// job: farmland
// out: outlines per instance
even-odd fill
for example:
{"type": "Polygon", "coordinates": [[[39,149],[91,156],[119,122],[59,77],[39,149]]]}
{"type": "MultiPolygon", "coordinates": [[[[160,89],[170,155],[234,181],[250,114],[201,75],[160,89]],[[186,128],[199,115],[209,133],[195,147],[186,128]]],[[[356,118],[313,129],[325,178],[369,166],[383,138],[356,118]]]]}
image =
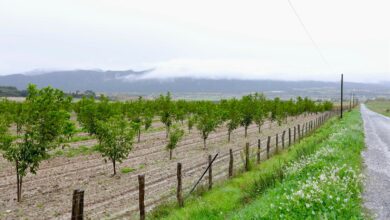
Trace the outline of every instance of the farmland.
{"type": "Polygon", "coordinates": [[[390,117],[390,101],[388,100],[383,100],[377,99],[379,100],[371,100],[366,103],[367,107],[373,111],[384,115],[390,117]]]}
{"type": "MultiPolygon", "coordinates": [[[[146,106],[145,102],[137,101],[129,104],[111,103],[104,99],[98,102],[88,99],[84,99],[73,106],[75,112],[71,112],[59,130],[65,131],[66,123],[72,122],[75,127],[72,138],[65,138],[64,134],[59,134],[52,147],[45,151],[48,157],[40,162],[35,175],[29,172],[23,178],[23,189],[19,203],[16,198],[16,181],[15,166],[3,157],[0,161],[0,193],[2,197],[0,205],[0,216],[5,219],[24,218],[34,219],[47,218],[69,219],[71,213],[73,189],[85,189],[85,199],[84,214],[86,218],[96,219],[107,218],[138,218],[138,187],[137,176],[144,173],[146,180],[146,207],[148,211],[156,206],[174,198],[176,186],[176,166],[179,161],[183,166],[183,189],[186,194],[208,165],[207,156],[220,153],[213,165],[213,179],[217,182],[228,178],[229,150],[231,148],[235,159],[234,173],[241,172],[244,162],[243,153],[245,144],[249,143],[251,156],[255,156],[259,138],[261,145],[260,160],[267,159],[266,143],[268,136],[270,141],[269,155],[288,146],[287,132],[296,130],[296,141],[301,134],[306,134],[322,121],[331,116],[326,109],[328,104],[316,104],[307,99],[296,102],[266,99],[257,95],[245,97],[241,100],[226,100],[219,103],[171,101],[168,96],[162,96],[153,103],[158,103],[157,111],[151,114],[146,107],[136,112],[141,102],[146,106]],[[116,114],[127,120],[115,119],[117,121],[124,121],[126,127],[131,128],[128,136],[132,136],[131,151],[117,164],[118,170],[114,176],[112,159],[103,156],[100,146],[105,144],[106,139],[93,132],[95,122],[91,116],[102,117],[97,124],[105,122],[101,126],[111,126],[116,123],[106,119],[116,114]],[[175,130],[181,130],[185,133],[172,151],[167,150],[167,144],[175,130]],[[262,110],[261,127],[256,125],[253,114],[258,109],[262,110]],[[186,110],[183,118],[179,110],[179,105],[196,106],[192,111],[186,110]],[[194,129],[189,129],[188,123],[195,116],[194,129]],[[216,122],[205,127],[215,126],[207,131],[203,125],[210,121],[216,122]],[[167,112],[175,115],[170,120],[167,128],[167,112]],[[126,109],[126,114],[115,113],[115,109],[126,109]],[[176,111],[168,110],[176,105],[176,111]],[[168,158],[171,151],[173,158],[168,158]],[[237,105],[233,109],[230,105],[237,105]],[[66,146],[62,149],[64,141],[66,146]]],[[[9,127],[3,135],[14,138],[11,145],[17,146],[22,142],[20,138],[28,131],[27,123],[34,125],[35,122],[23,122],[20,130],[17,121],[3,112],[3,118],[10,120],[9,127]]],[[[27,99],[25,109],[34,107],[32,99],[42,98],[38,95],[27,99]]],[[[204,186],[207,182],[205,178],[200,184],[204,186]]],[[[7,152],[4,143],[2,153],[7,152]]],[[[71,111],[65,104],[63,109],[71,111]]]]}

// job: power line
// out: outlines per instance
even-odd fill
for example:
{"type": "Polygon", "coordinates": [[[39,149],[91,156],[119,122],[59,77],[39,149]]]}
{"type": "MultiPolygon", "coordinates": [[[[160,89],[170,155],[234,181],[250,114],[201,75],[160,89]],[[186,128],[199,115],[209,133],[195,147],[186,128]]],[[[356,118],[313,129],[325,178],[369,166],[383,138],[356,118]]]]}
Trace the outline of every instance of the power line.
{"type": "Polygon", "coordinates": [[[293,5],[291,1],[292,0],[287,0],[289,4],[290,7],[294,13],[297,18],[299,22],[303,28],[306,34],[319,54],[324,63],[325,63],[332,72],[335,72],[330,64],[325,57],[318,45],[315,41],[313,37],[311,35],[308,29],[303,22],[303,21],[299,15],[297,11],[293,5]]]}

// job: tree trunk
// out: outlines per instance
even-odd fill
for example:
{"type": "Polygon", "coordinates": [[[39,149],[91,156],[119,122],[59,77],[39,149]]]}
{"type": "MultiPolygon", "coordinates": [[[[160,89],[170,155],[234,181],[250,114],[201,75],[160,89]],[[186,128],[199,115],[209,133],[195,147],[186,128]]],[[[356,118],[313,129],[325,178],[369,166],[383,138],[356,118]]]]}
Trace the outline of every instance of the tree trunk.
{"type": "Polygon", "coordinates": [[[247,137],[247,130],[248,126],[245,126],[245,137],[247,137]]]}
{"type": "Polygon", "coordinates": [[[19,176],[18,165],[18,161],[16,161],[16,169],[17,185],[17,201],[20,202],[20,183],[19,176]]]}
{"type": "Polygon", "coordinates": [[[116,175],[116,165],[115,161],[116,163],[115,159],[112,159],[113,167],[114,174],[112,175],[116,175]]]}
{"type": "Polygon", "coordinates": [[[203,138],[204,148],[205,150],[206,148],[206,138],[203,138]]]}
{"type": "Polygon", "coordinates": [[[229,129],[228,134],[228,142],[230,142],[231,138],[231,131],[229,129]]]}
{"type": "Polygon", "coordinates": [[[20,180],[19,185],[19,197],[21,201],[22,198],[22,190],[23,176],[19,175],[19,182],[20,180]]]}
{"type": "Polygon", "coordinates": [[[260,135],[261,131],[261,125],[258,125],[258,132],[260,135]]]}
{"type": "Polygon", "coordinates": [[[172,149],[170,149],[169,151],[169,155],[171,155],[169,157],[171,161],[172,158],[172,149]]]}
{"type": "Polygon", "coordinates": [[[166,138],[170,137],[169,136],[169,126],[167,126],[166,129],[166,138]]]}
{"type": "Polygon", "coordinates": [[[140,143],[141,133],[141,129],[139,129],[138,132],[138,143],[140,143]]]}

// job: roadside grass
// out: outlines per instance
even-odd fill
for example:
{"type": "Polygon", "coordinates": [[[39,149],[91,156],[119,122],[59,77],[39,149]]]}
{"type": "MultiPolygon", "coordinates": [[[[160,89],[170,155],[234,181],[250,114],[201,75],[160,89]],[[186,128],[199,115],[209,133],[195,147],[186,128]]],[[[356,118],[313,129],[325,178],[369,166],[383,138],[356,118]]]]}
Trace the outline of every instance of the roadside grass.
{"type": "Polygon", "coordinates": [[[390,117],[390,100],[377,100],[373,101],[368,101],[366,104],[367,107],[371,110],[384,115],[390,117]]]}
{"type": "Polygon", "coordinates": [[[344,119],[340,120],[336,118],[331,119],[315,132],[290,148],[284,151],[259,165],[254,165],[251,171],[239,174],[233,179],[220,184],[209,191],[202,193],[202,196],[195,195],[186,199],[184,208],[179,208],[175,203],[165,204],[157,208],[148,215],[148,219],[345,219],[363,219],[360,194],[361,190],[361,160],[360,153],[364,146],[360,114],[356,109],[345,115],[344,119]]]}

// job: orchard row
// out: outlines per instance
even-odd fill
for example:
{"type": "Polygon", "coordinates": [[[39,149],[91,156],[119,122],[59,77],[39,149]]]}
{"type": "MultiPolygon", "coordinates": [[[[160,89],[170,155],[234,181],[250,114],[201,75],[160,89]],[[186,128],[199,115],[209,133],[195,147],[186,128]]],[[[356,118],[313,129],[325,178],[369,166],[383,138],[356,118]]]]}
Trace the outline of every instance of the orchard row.
{"type": "Polygon", "coordinates": [[[98,152],[113,163],[114,176],[116,172],[115,164],[127,158],[132,148],[134,139],[140,141],[141,131],[146,131],[151,128],[154,120],[160,120],[165,127],[167,142],[166,149],[170,151],[170,156],[185,132],[182,128],[185,123],[189,133],[196,127],[202,137],[205,149],[209,134],[221,126],[226,126],[228,133],[228,141],[230,141],[230,134],[240,126],[244,127],[246,137],[248,127],[255,123],[258,127],[259,131],[266,120],[277,121],[280,126],[290,116],[297,116],[301,114],[321,112],[331,110],[334,106],[329,102],[315,102],[309,99],[299,97],[294,100],[268,99],[262,94],[251,94],[238,99],[221,100],[217,102],[199,101],[173,100],[169,93],[152,100],[139,99],[125,102],[113,102],[103,95],[97,101],[92,97],[85,97],[75,103],[61,91],[50,87],[39,89],[31,84],[28,88],[28,95],[25,102],[0,101],[0,149],[3,157],[15,165],[17,184],[17,197],[19,202],[21,197],[23,178],[28,172],[35,174],[41,162],[49,158],[50,151],[60,146],[65,140],[69,140],[77,131],[75,122],[69,119],[73,111],[77,114],[77,119],[84,130],[98,139],[99,143],[98,152]],[[12,127],[16,127],[16,132],[12,132],[12,127]]]}

